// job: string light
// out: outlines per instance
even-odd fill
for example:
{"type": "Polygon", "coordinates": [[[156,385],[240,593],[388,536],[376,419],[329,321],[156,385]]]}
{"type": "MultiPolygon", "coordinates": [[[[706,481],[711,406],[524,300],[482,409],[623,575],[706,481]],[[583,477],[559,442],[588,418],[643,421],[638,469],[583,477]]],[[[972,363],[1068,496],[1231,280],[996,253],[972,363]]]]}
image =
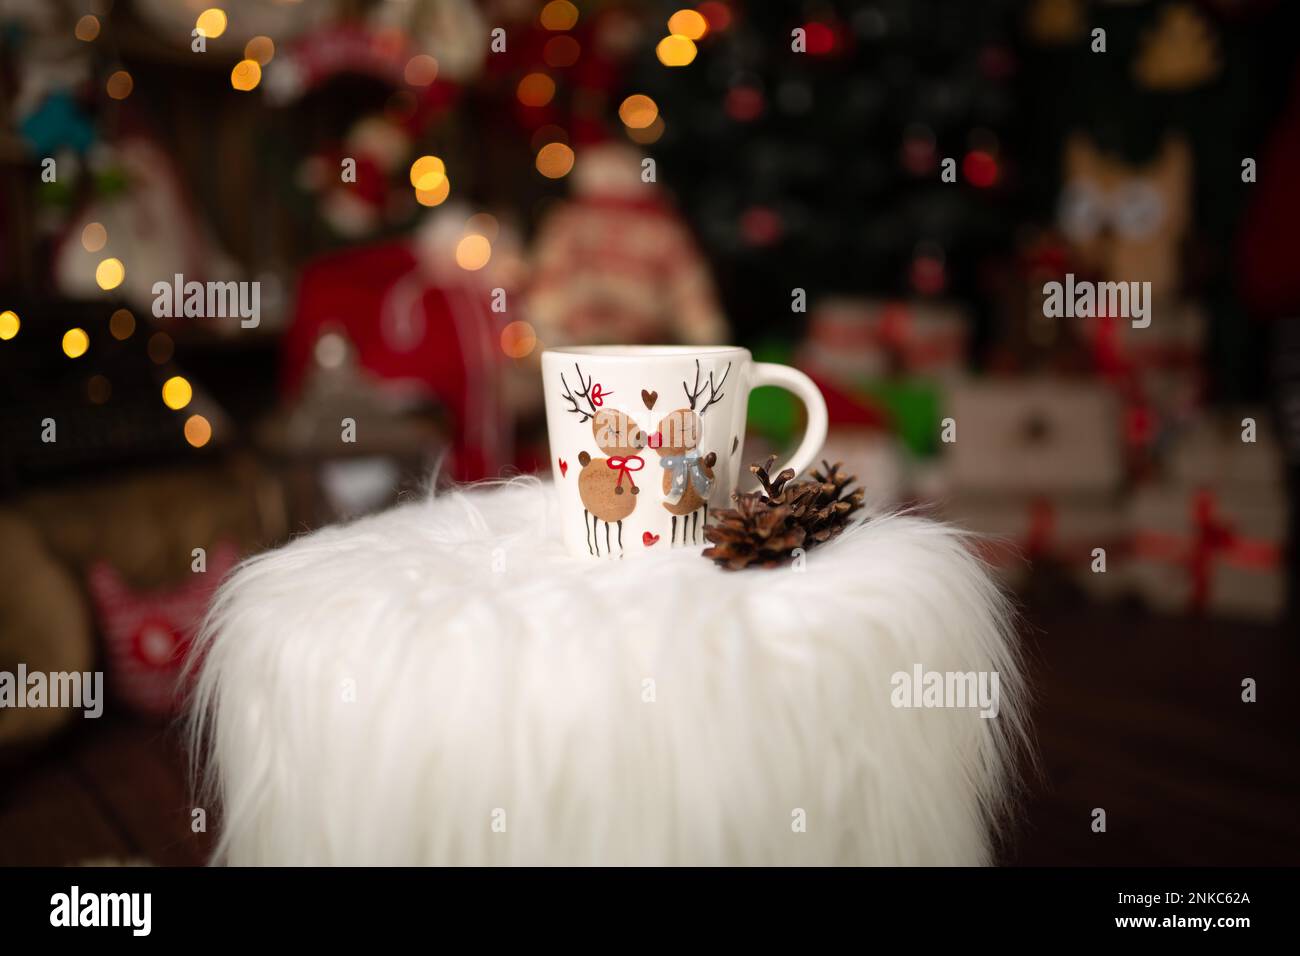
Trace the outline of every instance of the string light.
{"type": "Polygon", "coordinates": [[[133,89],[133,80],[130,74],[124,70],[119,70],[110,75],[106,84],[106,90],[109,97],[115,100],[122,100],[128,97],[133,89]]]}
{"type": "Polygon", "coordinates": [[[129,310],[123,308],[115,311],[111,316],[109,325],[110,333],[116,340],[123,341],[130,337],[135,332],[136,322],[133,315],[129,310]]]}
{"type": "Polygon", "coordinates": [[[619,116],[624,125],[631,129],[645,129],[649,127],[657,120],[659,113],[657,105],[653,99],[643,94],[634,94],[624,99],[619,108],[619,116]]]}
{"type": "Polygon", "coordinates": [[[455,255],[457,263],[461,268],[470,271],[478,271],[487,265],[490,260],[492,251],[490,242],[484,235],[472,234],[463,237],[457,245],[455,255]]]}
{"type": "Polygon", "coordinates": [[[579,16],[579,12],[576,6],[568,0],[551,0],[542,9],[539,16],[540,23],[548,31],[563,31],[572,29],[577,23],[579,16]]]}
{"type": "Polygon", "coordinates": [[[670,33],[683,36],[693,41],[699,40],[707,33],[709,26],[705,17],[695,10],[689,9],[682,9],[674,13],[669,19],[667,25],[670,33]]]}
{"type": "Polygon", "coordinates": [[[658,116],[651,125],[643,129],[624,128],[629,140],[642,145],[649,145],[658,141],[662,136],[665,130],[665,124],[662,116],[658,116]]]}
{"type": "Polygon", "coordinates": [[[265,66],[273,59],[275,52],[274,42],[271,38],[263,35],[259,35],[251,38],[246,44],[244,50],[245,59],[253,60],[261,66],[265,66]]]}
{"type": "Polygon", "coordinates": [[[537,339],[534,328],[527,321],[513,321],[505,326],[500,337],[501,348],[508,357],[516,359],[524,358],[533,352],[537,343],[537,339]]]}
{"type": "Polygon", "coordinates": [[[670,34],[659,41],[656,47],[656,56],[663,65],[670,67],[681,67],[690,64],[696,57],[697,49],[693,41],[687,37],[675,34],[670,34]]]}
{"type": "Polygon", "coordinates": [[[244,59],[235,65],[231,74],[231,85],[236,90],[246,92],[254,90],[259,84],[261,79],[261,67],[255,59],[244,59]]]}
{"type": "Polygon", "coordinates": [[[227,25],[227,17],[225,12],[219,8],[210,8],[201,12],[196,20],[195,27],[201,35],[207,38],[218,38],[225,32],[227,25]]]}
{"type": "Polygon", "coordinates": [[[13,310],[4,310],[0,315],[0,340],[11,340],[17,335],[21,326],[21,322],[18,315],[13,310]]]}
{"type": "Polygon", "coordinates": [[[573,150],[565,143],[551,142],[542,147],[536,158],[536,168],[542,175],[552,179],[562,178],[570,172],[574,164],[575,158],[573,150]]]}
{"type": "Polygon", "coordinates": [[[404,79],[407,84],[413,86],[428,86],[436,79],[438,71],[438,63],[432,56],[425,54],[418,54],[411,57],[404,68],[404,79]]]}
{"type": "Polygon", "coordinates": [[[193,393],[191,384],[182,376],[173,376],[165,381],[162,387],[162,396],[164,404],[172,410],[179,410],[185,408],[192,401],[193,393]]]}
{"type": "Polygon", "coordinates": [[[88,14],[81,17],[78,21],[74,29],[74,35],[76,39],[85,42],[91,42],[95,40],[99,34],[100,30],[100,25],[99,21],[95,16],[88,14]]]}
{"type": "Polygon", "coordinates": [[[100,251],[106,243],[108,238],[106,229],[100,222],[91,222],[84,227],[81,238],[81,242],[85,250],[92,253],[100,251]]]}
{"type": "Polygon", "coordinates": [[[446,177],[445,165],[442,159],[436,156],[425,155],[419,157],[411,164],[409,177],[412,185],[417,191],[431,191],[441,186],[446,177]]]}
{"type": "Polygon", "coordinates": [[[163,332],[156,332],[149,339],[146,350],[149,357],[155,364],[162,365],[169,361],[174,353],[174,344],[170,336],[163,332]]]}
{"type": "Polygon", "coordinates": [[[210,424],[204,416],[195,414],[188,417],[183,426],[183,431],[185,439],[192,447],[201,448],[209,442],[212,436],[212,429],[210,424]]]}
{"type": "Polygon", "coordinates": [[[428,207],[438,206],[448,198],[450,189],[450,179],[444,175],[438,185],[429,190],[415,189],[416,199],[422,205],[428,207]]]}
{"type": "Polygon", "coordinates": [[[89,346],[89,338],[86,332],[80,328],[73,328],[64,333],[62,340],[62,350],[67,357],[75,359],[85,354],[89,346]]]}
{"type": "Polygon", "coordinates": [[[563,68],[571,66],[579,59],[581,52],[581,47],[578,41],[571,36],[565,34],[552,37],[546,43],[543,50],[543,57],[548,66],[556,68],[563,68]]]}
{"type": "Polygon", "coordinates": [[[123,282],[125,275],[125,270],[121,261],[114,257],[103,259],[97,266],[95,276],[97,283],[102,290],[108,291],[116,288],[123,282]]]}
{"type": "Polygon", "coordinates": [[[556,89],[554,81],[547,74],[534,72],[527,75],[519,82],[517,89],[517,97],[523,105],[531,107],[541,107],[546,105],[553,99],[556,89]]]}
{"type": "Polygon", "coordinates": [[[466,234],[477,234],[485,237],[491,242],[496,240],[499,234],[499,223],[494,215],[484,212],[473,215],[467,220],[465,230],[466,234]]]}

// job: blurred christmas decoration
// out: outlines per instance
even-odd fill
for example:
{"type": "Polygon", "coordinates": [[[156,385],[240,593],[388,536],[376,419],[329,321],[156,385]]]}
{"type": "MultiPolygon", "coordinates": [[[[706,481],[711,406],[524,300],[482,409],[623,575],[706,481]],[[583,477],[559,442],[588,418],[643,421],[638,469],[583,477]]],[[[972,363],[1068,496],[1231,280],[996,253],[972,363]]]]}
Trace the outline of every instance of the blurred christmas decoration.
{"type": "Polygon", "coordinates": [[[1192,89],[1207,83],[1217,75],[1221,67],[1216,38],[1208,21],[1191,4],[1179,3],[1161,9],[1159,23],[1144,36],[1142,48],[1133,68],[1137,82],[1150,89],[1164,91],[1180,91],[1192,89]]]}

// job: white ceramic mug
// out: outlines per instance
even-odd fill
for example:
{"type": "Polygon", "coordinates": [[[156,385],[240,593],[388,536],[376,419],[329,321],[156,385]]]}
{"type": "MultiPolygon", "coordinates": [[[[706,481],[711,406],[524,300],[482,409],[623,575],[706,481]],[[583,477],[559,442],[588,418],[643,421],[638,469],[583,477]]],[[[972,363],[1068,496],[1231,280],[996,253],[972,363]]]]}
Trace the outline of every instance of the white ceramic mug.
{"type": "Polygon", "coordinates": [[[806,375],[788,366],[755,362],[747,349],[727,346],[592,346],[549,349],[541,356],[553,474],[560,496],[565,546],[575,555],[606,558],[648,553],[671,547],[702,547],[710,508],[729,507],[740,478],[749,392],[767,384],[785,388],[801,399],[807,411],[807,431],[787,466],[801,472],[812,463],[827,437],[827,412],[822,394],[806,375]]]}

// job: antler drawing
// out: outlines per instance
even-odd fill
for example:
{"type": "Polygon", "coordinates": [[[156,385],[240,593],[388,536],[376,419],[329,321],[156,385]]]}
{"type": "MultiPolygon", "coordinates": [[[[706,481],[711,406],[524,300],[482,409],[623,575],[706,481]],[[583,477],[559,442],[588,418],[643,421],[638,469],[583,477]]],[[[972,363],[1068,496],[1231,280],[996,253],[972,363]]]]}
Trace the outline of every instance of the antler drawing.
{"type": "Polygon", "coordinates": [[[574,394],[561,372],[560,378],[564,389],[564,397],[570,404],[569,412],[581,415],[580,422],[585,422],[594,418],[596,411],[596,405],[592,402],[590,392],[594,376],[588,376],[585,380],[577,363],[575,361],[575,369],[581,389],[574,394]],[[586,403],[590,411],[586,411],[579,407],[577,398],[582,398],[586,403]]]}
{"type": "MultiPolygon", "coordinates": [[[[714,384],[714,374],[711,370],[706,383],[709,391],[709,397],[703,408],[698,409],[697,414],[702,415],[713,404],[722,399],[726,395],[721,390],[729,374],[731,366],[729,362],[721,379],[714,384]]],[[[682,384],[692,411],[696,411],[696,405],[706,386],[700,382],[701,373],[699,360],[696,359],[696,375],[693,389],[688,387],[684,380],[682,384]]]]}

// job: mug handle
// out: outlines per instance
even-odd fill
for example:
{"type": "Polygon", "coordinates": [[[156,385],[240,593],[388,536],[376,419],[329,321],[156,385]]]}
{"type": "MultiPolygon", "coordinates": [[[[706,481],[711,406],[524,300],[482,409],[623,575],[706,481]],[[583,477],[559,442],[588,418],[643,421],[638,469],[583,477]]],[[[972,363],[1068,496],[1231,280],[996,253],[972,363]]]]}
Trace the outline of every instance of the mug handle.
{"type": "Polygon", "coordinates": [[[802,401],[807,414],[807,426],[802,441],[787,464],[777,468],[773,475],[787,468],[793,468],[796,474],[800,474],[812,464],[825,443],[828,427],[828,415],[825,400],[815,383],[803,372],[786,365],[755,362],[749,390],[763,386],[774,386],[782,388],[792,393],[802,401]]]}

